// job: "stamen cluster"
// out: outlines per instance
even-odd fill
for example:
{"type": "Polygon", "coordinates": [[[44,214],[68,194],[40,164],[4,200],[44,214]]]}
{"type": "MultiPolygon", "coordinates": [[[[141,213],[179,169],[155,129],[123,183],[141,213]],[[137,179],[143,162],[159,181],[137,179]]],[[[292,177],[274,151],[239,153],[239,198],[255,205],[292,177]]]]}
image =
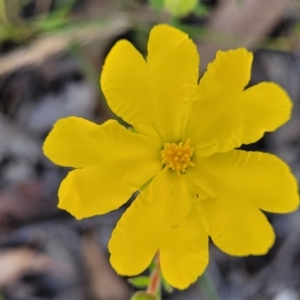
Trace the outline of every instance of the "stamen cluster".
{"type": "Polygon", "coordinates": [[[171,169],[176,172],[177,176],[180,177],[181,173],[181,172],[185,172],[187,167],[196,165],[191,161],[191,157],[193,156],[193,149],[190,145],[191,140],[189,138],[185,143],[181,142],[177,144],[175,143],[166,143],[164,144],[164,148],[161,152],[162,164],[164,165],[165,163],[165,170],[171,169]]]}

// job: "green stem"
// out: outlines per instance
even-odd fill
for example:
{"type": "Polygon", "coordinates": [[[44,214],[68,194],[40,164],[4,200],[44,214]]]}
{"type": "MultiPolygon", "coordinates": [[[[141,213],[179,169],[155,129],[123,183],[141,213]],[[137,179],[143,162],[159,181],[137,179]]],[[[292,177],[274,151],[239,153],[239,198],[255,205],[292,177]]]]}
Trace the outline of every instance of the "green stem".
{"type": "Polygon", "coordinates": [[[154,258],[155,263],[155,267],[151,274],[150,278],[150,282],[148,288],[147,287],[147,292],[158,296],[160,300],[161,296],[160,295],[160,287],[161,283],[160,270],[159,253],[157,253],[155,259],[154,258]]]}
{"type": "Polygon", "coordinates": [[[198,280],[198,284],[203,295],[206,300],[220,300],[220,298],[212,281],[209,275],[205,272],[198,280]]]}
{"type": "Polygon", "coordinates": [[[152,273],[150,279],[150,283],[147,289],[147,292],[151,293],[156,295],[158,292],[159,287],[160,289],[160,274],[159,270],[155,269],[152,273]]]}

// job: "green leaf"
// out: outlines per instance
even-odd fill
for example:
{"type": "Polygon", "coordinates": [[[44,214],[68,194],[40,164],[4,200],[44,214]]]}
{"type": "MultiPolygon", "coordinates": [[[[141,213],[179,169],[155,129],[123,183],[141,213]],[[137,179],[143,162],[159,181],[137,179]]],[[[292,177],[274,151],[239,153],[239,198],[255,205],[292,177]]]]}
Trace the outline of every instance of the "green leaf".
{"type": "Polygon", "coordinates": [[[164,7],[164,0],[150,0],[150,6],[155,10],[162,10],[164,7]]]}
{"type": "MultiPolygon", "coordinates": [[[[148,267],[151,272],[156,268],[156,264],[154,259],[153,259],[150,264],[149,267],[148,267]]],[[[148,187],[148,185],[151,181],[153,179],[151,179],[146,183],[147,185],[148,187]]],[[[145,189],[145,184],[143,186],[145,189]]]]}
{"type": "Polygon", "coordinates": [[[1,294],[0,295],[0,300],[5,300],[4,296],[1,294]]]}
{"type": "Polygon", "coordinates": [[[129,125],[128,130],[131,131],[133,133],[138,133],[136,129],[134,127],[130,126],[129,125]]]}
{"type": "Polygon", "coordinates": [[[136,277],[128,279],[129,283],[131,283],[134,287],[139,288],[144,288],[148,287],[148,286],[150,282],[150,278],[146,276],[139,276],[137,277],[136,277]]]}
{"type": "Polygon", "coordinates": [[[201,16],[207,16],[209,14],[209,10],[205,5],[201,4],[200,4],[196,6],[193,11],[196,15],[201,16]]]}
{"type": "Polygon", "coordinates": [[[35,23],[35,27],[41,32],[48,32],[53,31],[60,28],[64,26],[70,22],[68,18],[68,11],[65,9],[59,9],[51,13],[45,18],[37,19],[35,23]]]}
{"type": "Polygon", "coordinates": [[[6,26],[0,26],[0,42],[8,38],[9,38],[9,33],[6,26]]]}
{"type": "Polygon", "coordinates": [[[0,22],[5,23],[3,24],[8,24],[8,22],[6,14],[6,5],[5,0],[0,0],[0,22]]]}
{"type": "Polygon", "coordinates": [[[198,279],[198,284],[203,295],[205,299],[216,300],[221,300],[215,287],[211,279],[207,273],[208,272],[204,272],[198,279]]]}
{"type": "Polygon", "coordinates": [[[169,284],[164,278],[163,276],[162,279],[162,283],[163,287],[167,293],[172,293],[174,289],[169,284]]]}
{"type": "Polygon", "coordinates": [[[58,9],[64,8],[68,8],[66,9],[71,10],[74,5],[75,4],[77,0],[60,0],[56,1],[52,1],[55,3],[53,3],[53,7],[54,11],[58,9]]]}
{"type": "Polygon", "coordinates": [[[165,0],[165,9],[166,9],[174,16],[178,17],[182,17],[187,15],[195,9],[195,8],[198,4],[198,0],[165,0]]]}
{"type": "Polygon", "coordinates": [[[157,296],[153,294],[151,294],[145,291],[140,291],[136,293],[135,293],[131,299],[132,300],[159,300],[158,296],[157,296]]]}

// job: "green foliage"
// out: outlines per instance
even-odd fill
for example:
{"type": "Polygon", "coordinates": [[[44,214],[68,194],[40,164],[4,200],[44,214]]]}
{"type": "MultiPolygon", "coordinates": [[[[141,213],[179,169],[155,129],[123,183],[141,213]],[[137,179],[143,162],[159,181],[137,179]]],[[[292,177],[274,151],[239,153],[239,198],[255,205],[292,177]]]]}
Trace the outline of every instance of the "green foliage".
{"type": "Polygon", "coordinates": [[[178,17],[182,17],[188,14],[194,10],[196,8],[198,4],[198,0],[165,0],[165,8],[174,16],[178,17]]]}
{"type": "Polygon", "coordinates": [[[75,4],[76,0],[60,0],[58,1],[54,1],[54,3],[53,4],[55,9],[59,9],[61,8],[65,9],[69,9],[69,11],[74,4],[75,4]]]}
{"type": "MultiPolygon", "coordinates": [[[[55,8],[55,10],[46,14],[39,15],[29,19],[24,20],[19,18],[16,20],[8,20],[7,15],[11,15],[7,11],[8,7],[6,4],[5,0],[0,0],[0,42],[4,40],[12,40],[18,42],[24,42],[29,39],[37,35],[55,31],[63,28],[72,23],[75,25],[76,21],[72,20],[70,16],[71,9],[73,4],[74,4],[75,0],[66,0],[55,8]]],[[[17,16],[22,7],[27,4],[28,0],[20,0],[16,2],[19,6],[16,8],[14,8],[13,15],[17,16]]]]}
{"type": "Polygon", "coordinates": [[[139,276],[137,277],[136,277],[128,279],[128,280],[130,283],[132,285],[137,288],[143,289],[141,288],[147,288],[150,282],[150,278],[147,276],[139,276]]]}
{"type": "Polygon", "coordinates": [[[167,293],[172,293],[174,289],[169,284],[164,278],[165,277],[161,276],[162,281],[162,285],[164,289],[167,293]]]}
{"type": "Polygon", "coordinates": [[[209,9],[204,5],[200,3],[201,4],[199,4],[193,9],[193,13],[194,13],[199,16],[205,16],[209,14],[209,9]]]}
{"type": "Polygon", "coordinates": [[[145,291],[140,291],[136,293],[135,293],[131,299],[132,300],[159,300],[158,296],[157,296],[153,294],[151,294],[145,291]]]}
{"type": "Polygon", "coordinates": [[[164,8],[164,0],[150,0],[150,4],[153,9],[156,10],[160,10],[164,8]]]}
{"type": "Polygon", "coordinates": [[[5,0],[0,0],[0,24],[1,28],[0,26],[0,31],[2,27],[1,24],[2,22],[2,24],[6,24],[8,23],[6,15],[6,5],[5,0]]]}
{"type": "Polygon", "coordinates": [[[152,260],[149,266],[149,270],[152,272],[156,267],[156,264],[154,260],[152,260]]]}
{"type": "Polygon", "coordinates": [[[45,18],[41,18],[39,19],[34,23],[35,25],[36,30],[42,33],[50,32],[55,30],[61,28],[69,23],[68,12],[69,14],[68,10],[64,9],[59,9],[51,13],[45,18]]]}
{"type": "Polygon", "coordinates": [[[201,291],[205,299],[216,300],[221,300],[219,296],[211,279],[207,273],[203,273],[199,278],[198,280],[198,284],[201,291]]]}
{"type": "Polygon", "coordinates": [[[209,10],[204,4],[200,3],[198,3],[198,0],[150,0],[150,6],[155,10],[159,11],[165,9],[171,14],[175,17],[183,17],[192,12],[197,15],[200,16],[204,16],[209,14],[209,10]]]}

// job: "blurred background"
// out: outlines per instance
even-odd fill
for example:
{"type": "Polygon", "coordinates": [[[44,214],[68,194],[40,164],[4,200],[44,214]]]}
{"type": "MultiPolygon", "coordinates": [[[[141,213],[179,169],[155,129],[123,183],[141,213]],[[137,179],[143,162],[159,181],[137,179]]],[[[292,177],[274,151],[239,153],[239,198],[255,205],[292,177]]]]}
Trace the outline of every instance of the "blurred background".
{"type": "MultiPolygon", "coordinates": [[[[126,207],[107,215],[87,219],[79,222],[66,213],[57,209],[57,191],[59,184],[69,170],[55,166],[42,155],[41,146],[53,124],[59,118],[72,115],[79,116],[101,123],[109,118],[114,118],[107,105],[99,87],[99,75],[106,55],[117,40],[125,38],[132,42],[141,52],[145,53],[149,31],[154,24],[167,23],[188,32],[197,45],[201,54],[201,73],[214,57],[218,49],[224,50],[244,46],[253,51],[255,55],[251,85],[264,80],[278,82],[288,91],[294,103],[292,120],[274,133],[268,134],[260,141],[244,148],[274,153],[286,161],[300,180],[300,1],[292,0],[109,0],[0,0],[0,300],[128,300],[135,289],[128,283],[127,279],[117,276],[110,266],[108,260],[107,243],[116,222],[126,207]]],[[[211,245],[210,263],[207,272],[211,278],[222,300],[269,300],[300,300],[300,212],[287,215],[268,215],[277,233],[276,244],[266,256],[258,257],[236,258],[224,254],[211,245]]],[[[174,300],[205,300],[201,280],[185,291],[163,292],[163,299],[174,300]]]]}

